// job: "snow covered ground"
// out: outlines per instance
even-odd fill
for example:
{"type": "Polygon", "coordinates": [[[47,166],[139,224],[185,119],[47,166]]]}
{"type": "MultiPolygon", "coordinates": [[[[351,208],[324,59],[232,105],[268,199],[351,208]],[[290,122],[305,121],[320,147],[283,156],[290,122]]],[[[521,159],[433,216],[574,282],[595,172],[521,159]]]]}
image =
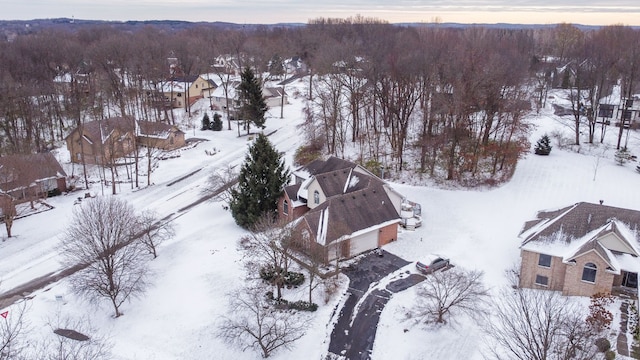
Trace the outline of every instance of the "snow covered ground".
{"type": "MultiPolygon", "coordinates": [[[[232,131],[212,132],[189,128],[186,136],[209,139],[181,153],[180,157],[162,161],[152,176],[153,185],[134,192],[123,183],[117,196],[127,199],[138,209],[154,209],[161,217],[174,213],[177,237],[161,245],[158,258],[150,262],[154,272],[152,285],[142,297],[123,305],[124,316],[114,319],[108,303],[96,307],[73,295],[64,280],[35,293],[29,304],[28,317],[32,330],[28,336],[36,338],[55,336],[45,324],[55,317],[88,318],[97,335],[108,336],[115,359],[258,359],[259,353],[230,347],[214,336],[219,317],[228,313],[226,294],[247,280],[236,243],[244,231],[236,226],[229,212],[216,202],[206,202],[180,214],[176,210],[193,202],[200,196],[210,169],[241,164],[248,142],[246,137],[238,138],[235,126],[232,131]],[[166,184],[198,169],[202,170],[170,187],[166,184]],[[215,147],[219,152],[214,155],[206,155],[215,147]]],[[[414,231],[403,231],[396,242],[386,245],[384,249],[411,262],[428,253],[447,255],[456,266],[484,271],[486,285],[495,290],[505,285],[504,272],[519,260],[519,233],[525,221],[533,219],[538,210],[562,207],[581,201],[594,202],[601,200],[608,205],[640,210],[640,192],[635,189],[640,179],[633,162],[622,167],[614,163],[613,147],[583,145],[579,151],[561,149],[554,140],[551,155],[544,157],[531,154],[521,160],[511,181],[497,188],[466,190],[437,188],[429,185],[391,184],[400,192],[422,205],[423,226],[414,231]]],[[[466,322],[435,328],[415,325],[402,320],[403,307],[412,304],[416,292],[411,289],[393,296],[382,314],[371,359],[480,359],[481,331],[474,325],[466,322]]],[[[64,226],[70,219],[76,194],[48,199],[55,209],[18,220],[14,225],[15,238],[7,239],[3,226],[0,232],[0,293],[36,277],[59,270],[57,247],[64,226]]],[[[328,347],[332,312],[342,299],[340,292],[327,302],[321,289],[315,295],[320,308],[313,316],[308,332],[292,349],[275,352],[273,359],[320,359],[328,347]]],[[[269,137],[290,163],[295,150],[303,140],[297,127],[302,121],[303,98],[291,98],[280,120],[280,108],[272,108],[265,133],[278,130],[269,137]]],[[[544,110],[529,119],[535,127],[530,138],[533,144],[543,133],[564,132],[571,139],[571,130],[552,113],[552,102],[562,102],[562,96],[554,93],[544,110]]],[[[633,131],[628,139],[631,153],[640,153],[640,136],[633,131]]],[[[303,298],[307,289],[285,290],[286,298],[303,298]]],[[[610,128],[606,142],[611,146],[618,129],[610,128]]],[[[184,122],[200,124],[201,112],[184,122]]],[[[103,191],[97,184],[89,190],[98,197],[103,191]]],[[[1,310],[13,313],[15,305],[1,310]]],[[[307,82],[298,82],[293,85],[302,88],[307,82]]]]}

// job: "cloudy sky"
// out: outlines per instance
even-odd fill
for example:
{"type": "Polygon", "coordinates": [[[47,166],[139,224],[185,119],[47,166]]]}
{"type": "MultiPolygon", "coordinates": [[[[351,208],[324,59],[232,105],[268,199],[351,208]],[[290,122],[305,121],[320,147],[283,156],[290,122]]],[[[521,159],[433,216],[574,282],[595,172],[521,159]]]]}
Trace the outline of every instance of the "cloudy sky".
{"type": "Polygon", "coordinates": [[[387,20],[392,23],[405,22],[427,22],[500,23],[544,24],[564,22],[578,24],[605,25],[615,24],[640,25],[640,5],[638,0],[464,0],[394,0],[267,0],[263,1],[255,0],[0,0],[0,20],[22,20],[65,17],[80,19],[118,20],[158,20],[223,21],[239,23],[255,23],[270,24],[282,22],[304,22],[319,17],[346,17],[359,15],[387,20]]]}

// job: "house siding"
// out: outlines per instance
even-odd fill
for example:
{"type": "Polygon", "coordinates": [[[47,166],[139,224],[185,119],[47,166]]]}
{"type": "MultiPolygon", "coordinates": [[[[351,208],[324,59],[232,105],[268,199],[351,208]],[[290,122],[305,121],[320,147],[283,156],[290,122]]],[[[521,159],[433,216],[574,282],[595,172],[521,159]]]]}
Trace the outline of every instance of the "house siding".
{"type": "Polygon", "coordinates": [[[566,264],[562,263],[562,258],[554,256],[551,257],[551,265],[549,268],[538,265],[540,253],[522,250],[521,255],[520,287],[528,288],[552,290],[557,291],[562,291],[564,286],[565,278],[565,272],[566,264]],[[548,286],[544,286],[536,284],[536,275],[544,276],[548,278],[548,286]]]}
{"type": "Polygon", "coordinates": [[[610,293],[614,282],[614,275],[606,270],[607,266],[606,262],[599,256],[592,252],[590,252],[576,259],[575,265],[567,265],[564,287],[562,291],[563,295],[570,296],[590,296],[599,292],[606,293],[610,293]],[[597,267],[596,277],[594,283],[587,282],[582,280],[583,269],[586,263],[594,263],[597,267]]]}
{"type": "Polygon", "coordinates": [[[393,223],[395,224],[391,224],[384,227],[379,230],[379,246],[383,246],[387,244],[396,240],[397,240],[398,230],[398,223],[393,223]]]}

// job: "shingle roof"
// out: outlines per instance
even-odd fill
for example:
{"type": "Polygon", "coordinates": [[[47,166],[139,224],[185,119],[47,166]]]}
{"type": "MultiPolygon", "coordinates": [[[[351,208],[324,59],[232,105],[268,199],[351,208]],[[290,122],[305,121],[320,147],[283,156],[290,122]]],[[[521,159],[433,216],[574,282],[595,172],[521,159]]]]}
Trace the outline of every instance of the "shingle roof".
{"type": "Polygon", "coordinates": [[[363,189],[346,194],[328,198],[324,203],[305,214],[305,218],[319,243],[328,244],[345,235],[351,235],[361,230],[400,220],[394,206],[383,187],[379,186],[363,189]],[[322,217],[328,215],[327,222],[322,222],[322,217]]]}
{"type": "Polygon", "coordinates": [[[565,235],[565,241],[570,243],[572,239],[578,239],[608,223],[610,220],[615,219],[634,229],[640,228],[640,211],[633,210],[592,203],[581,202],[574,205],[554,211],[539,212],[536,221],[532,221],[527,223],[522,233],[532,230],[532,233],[526,236],[523,244],[535,241],[542,241],[561,231],[565,235]],[[539,229],[535,229],[538,225],[539,229]]]}
{"type": "Polygon", "coordinates": [[[167,138],[172,131],[183,132],[176,127],[168,124],[159,122],[143,121],[137,121],[140,135],[152,136],[162,138],[167,138]]]}
{"type": "Polygon", "coordinates": [[[105,119],[83,123],[84,135],[90,138],[91,141],[97,142],[101,140],[103,144],[108,138],[115,128],[124,133],[129,132],[134,132],[135,124],[135,120],[130,117],[114,117],[105,119]]]}
{"type": "Polygon", "coordinates": [[[35,181],[44,179],[66,177],[67,175],[53,155],[52,153],[37,153],[39,154],[19,155],[9,155],[0,157],[0,188],[4,191],[9,191],[24,186],[28,186],[35,181]]]}
{"type": "Polygon", "coordinates": [[[355,168],[358,165],[350,161],[331,156],[326,160],[321,160],[317,159],[302,167],[300,169],[306,170],[309,174],[314,175],[350,168],[351,169],[355,168]]]}

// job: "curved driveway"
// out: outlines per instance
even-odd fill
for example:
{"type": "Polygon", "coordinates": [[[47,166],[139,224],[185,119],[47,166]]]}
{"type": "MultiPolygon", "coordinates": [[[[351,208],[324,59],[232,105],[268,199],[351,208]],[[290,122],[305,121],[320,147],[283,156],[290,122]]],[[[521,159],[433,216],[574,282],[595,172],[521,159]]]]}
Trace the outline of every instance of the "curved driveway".
{"type": "Polygon", "coordinates": [[[343,271],[350,278],[350,286],[348,290],[348,297],[338,315],[338,319],[331,335],[327,359],[331,359],[336,355],[349,360],[362,360],[369,359],[372,350],[380,314],[393,293],[404,290],[424,280],[423,276],[416,274],[411,274],[405,278],[394,281],[388,284],[385,289],[375,289],[362,298],[372,284],[382,279],[391,273],[410,263],[388,252],[383,251],[384,256],[380,257],[371,252],[357,263],[343,271]],[[354,307],[360,302],[358,310],[354,317],[354,307]]]}

